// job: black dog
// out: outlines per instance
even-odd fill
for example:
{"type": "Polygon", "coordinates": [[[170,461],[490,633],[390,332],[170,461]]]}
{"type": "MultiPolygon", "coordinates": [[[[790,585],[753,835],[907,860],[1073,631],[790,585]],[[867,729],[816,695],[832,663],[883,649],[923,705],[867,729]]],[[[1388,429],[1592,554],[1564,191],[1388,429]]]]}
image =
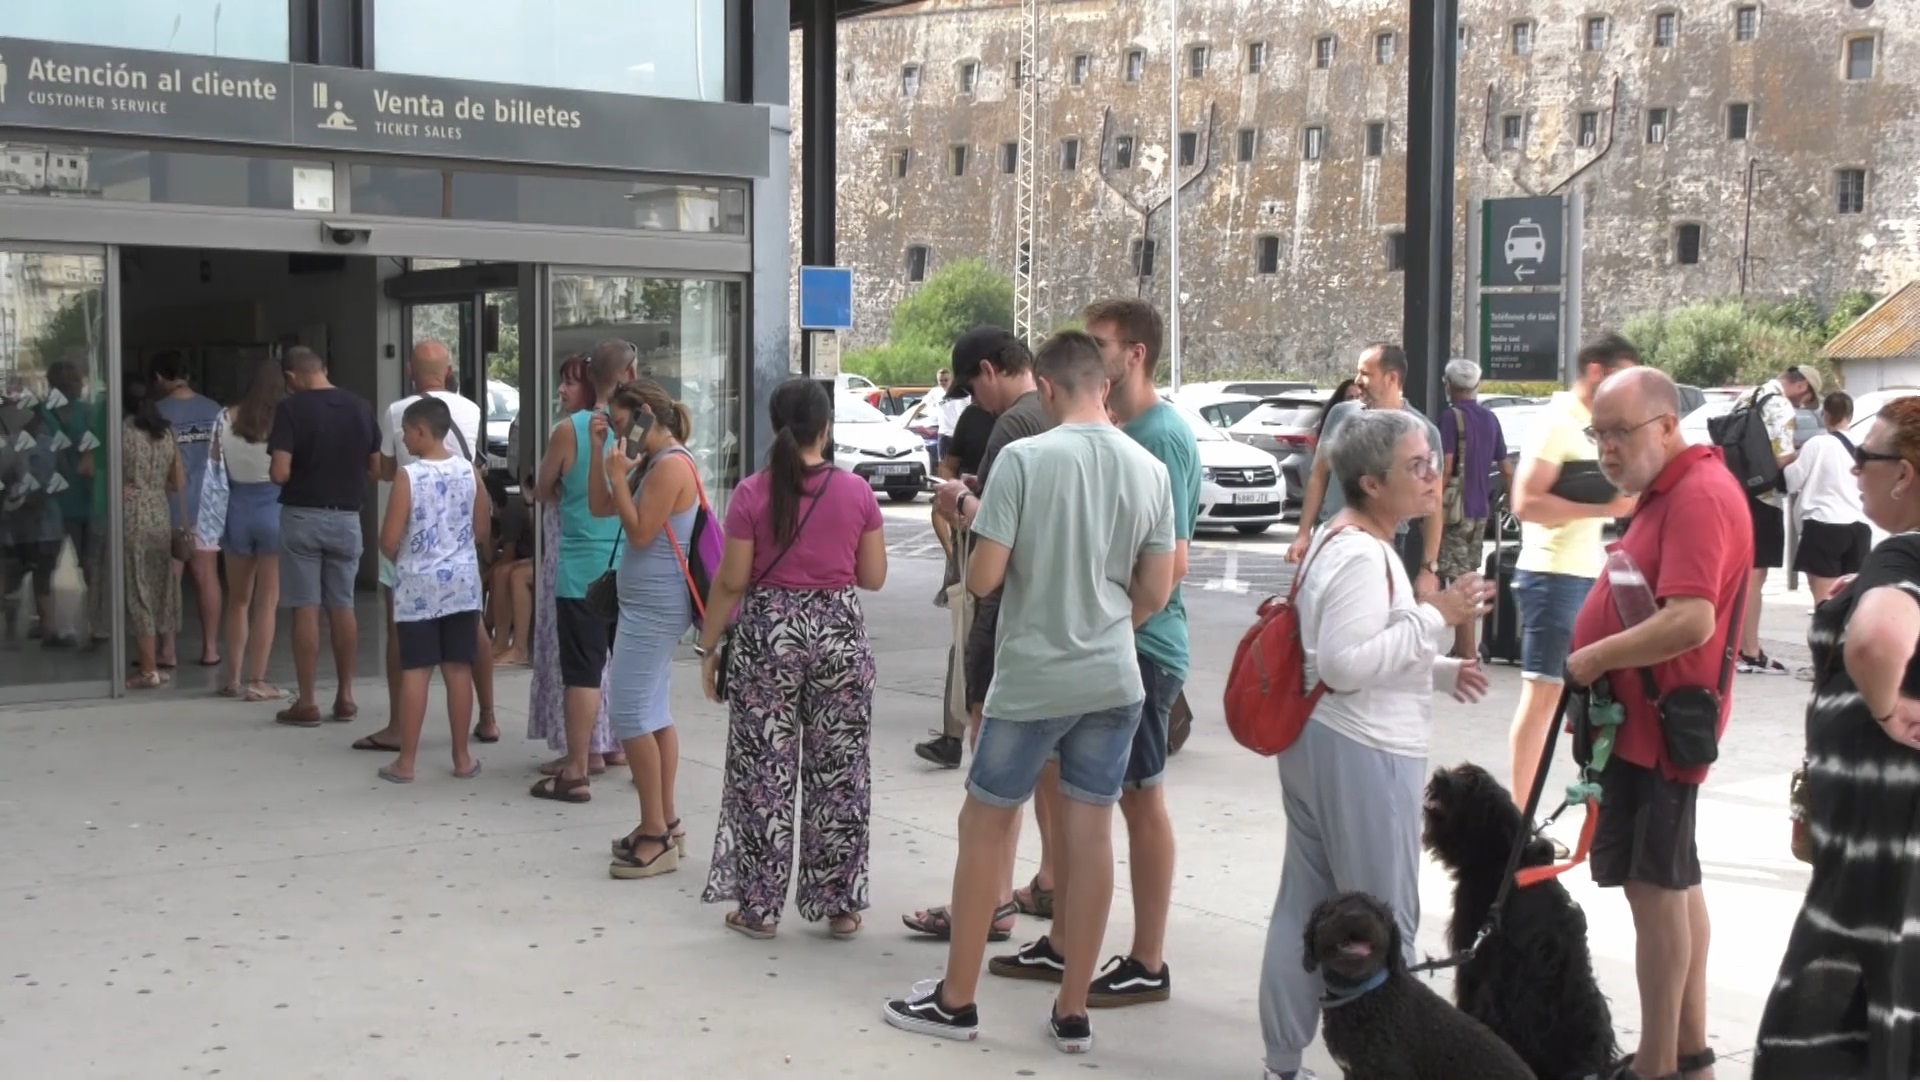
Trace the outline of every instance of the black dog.
{"type": "Polygon", "coordinates": [[[1328,1051],[1349,1079],[1534,1079],[1521,1058],[1489,1029],[1450,1004],[1407,971],[1399,931],[1389,908],[1367,894],[1349,893],[1330,898],[1315,909],[1306,927],[1303,965],[1310,972],[1321,969],[1328,994],[1322,998],[1322,1031],[1328,1051]]]}
{"type": "MultiPolygon", "coordinates": [[[[1584,914],[1559,880],[1509,889],[1498,928],[1456,972],[1455,1003],[1506,1041],[1542,1079],[1604,1077],[1618,1058],[1609,1006],[1594,975],[1584,914]]],[[[1485,923],[1504,876],[1514,839],[1527,826],[1505,787],[1477,765],[1467,764],[1435,773],[1426,789],[1424,844],[1456,877],[1448,940],[1451,954],[1466,952],[1485,923]]],[[[1549,841],[1531,836],[1519,864],[1523,867],[1552,864],[1554,855],[1549,841]]]]}

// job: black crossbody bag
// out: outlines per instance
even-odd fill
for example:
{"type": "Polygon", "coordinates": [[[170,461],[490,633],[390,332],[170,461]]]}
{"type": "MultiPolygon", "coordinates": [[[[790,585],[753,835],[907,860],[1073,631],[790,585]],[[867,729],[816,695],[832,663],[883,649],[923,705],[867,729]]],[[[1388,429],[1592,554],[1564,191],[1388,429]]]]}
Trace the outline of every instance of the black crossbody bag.
{"type": "Polygon", "coordinates": [[[1656,706],[1668,757],[1676,767],[1699,768],[1713,764],[1718,758],[1718,732],[1722,703],[1730,688],[1744,607],[1744,594],[1733,611],[1716,688],[1686,686],[1661,694],[1650,668],[1640,668],[1639,673],[1647,700],[1656,706]]]}

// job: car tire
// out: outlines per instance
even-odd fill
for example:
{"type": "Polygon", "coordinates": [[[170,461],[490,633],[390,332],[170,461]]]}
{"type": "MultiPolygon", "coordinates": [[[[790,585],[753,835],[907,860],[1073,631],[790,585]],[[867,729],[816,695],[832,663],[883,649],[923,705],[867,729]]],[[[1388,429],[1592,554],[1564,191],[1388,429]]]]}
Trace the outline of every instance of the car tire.
{"type": "Polygon", "coordinates": [[[1271,524],[1240,524],[1233,527],[1239,532],[1244,535],[1251,536],[1256,536],[1267,532],[1271,524]]]}
{"type": "Polygon", "coordinates": [[[887,495],[891,502],[898,503],[910,503],[917,499],[922,491],[918,489],[902,489],[896,488],[887,490],[887,495]]]}

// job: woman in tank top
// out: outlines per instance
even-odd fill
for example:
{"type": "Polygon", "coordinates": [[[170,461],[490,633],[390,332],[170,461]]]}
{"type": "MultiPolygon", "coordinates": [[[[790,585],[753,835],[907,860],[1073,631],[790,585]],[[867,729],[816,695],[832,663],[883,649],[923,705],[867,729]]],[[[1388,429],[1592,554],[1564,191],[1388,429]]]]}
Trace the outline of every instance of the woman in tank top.
{"type": "Polygon", "coordinates": [[[253,702],[279,700],[283,694],[266,680],[266,667],[274,639],[279,598],[279,485],[272,482],[267,442],[278,404],[286,393],[285,378],[278,361],[269,360],[258,363],[242,400],[219,415],[209,468],[226,471],[228,494],[226,520],[220,548],[226,553],[227,586],[225,658],[228,670],[220,694],[253,702]]]}

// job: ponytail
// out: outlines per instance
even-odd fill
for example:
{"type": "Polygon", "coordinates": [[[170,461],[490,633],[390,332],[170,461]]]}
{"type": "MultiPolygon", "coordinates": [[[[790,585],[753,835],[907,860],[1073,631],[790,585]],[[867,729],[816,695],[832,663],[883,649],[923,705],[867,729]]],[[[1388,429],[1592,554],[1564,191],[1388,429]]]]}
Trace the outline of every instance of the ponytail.
{"type": "Polygon", "coordinates": [[[805,481],[807,470],[800,447],[790,427],[781,427],[775,434],[769,456],[769,495],[775,542],[783,546],[790,543],[797,529],[800,500],[805,493],[805,481]]]}
{"type": "Polygon", "coordinates": [[[769,417],[774,434],[768,461],[770,511],[772,516],[775,542],[783,546],[792,542],[798,530],[800,501],[807,493],[806,480],[809,469],[803,455],[803,448],[816,445],[827,432],[833,418],[833,404],[830,394],[820,382],[807,377],[795,377],[776,388],[769,400],[769,417]]]}
{"type": "Polygon", "coordinates": [[[692,435],[690,412],[684,402],[674,400],[671,404],[671,412],[669,416],[660,418],[661,422],[665,423],[676,440],[685,445],[692,435]]]}

